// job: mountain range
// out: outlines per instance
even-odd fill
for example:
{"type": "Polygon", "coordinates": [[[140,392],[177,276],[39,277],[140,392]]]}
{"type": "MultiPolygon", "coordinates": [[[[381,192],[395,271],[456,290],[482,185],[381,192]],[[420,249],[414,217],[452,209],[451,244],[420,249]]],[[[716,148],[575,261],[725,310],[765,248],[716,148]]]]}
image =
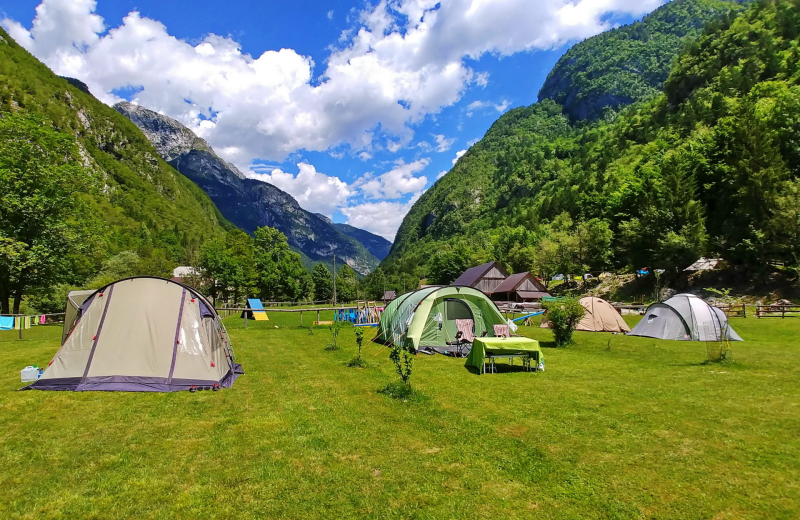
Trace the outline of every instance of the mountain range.
{"type": "Polygon", "coordinates": [[[311,260],[330,263],[335,255],[338,261],[346,264],[362,275],[369,273],[388,253],[391,244],[388,240],[363,230],[343,224],[335,224],[326,217],[304,210],[291,195],[268,183],[247,177],[233,165],[220,158],[208,144],[179,122],[149,109],[127,102],[120,102],[113,107],[136,124],[156,149],[162,158],[206,192],[225,218],[238,227],[249,233],[262,226],[274,227],[286,235],[291,246],[311,260]]]}

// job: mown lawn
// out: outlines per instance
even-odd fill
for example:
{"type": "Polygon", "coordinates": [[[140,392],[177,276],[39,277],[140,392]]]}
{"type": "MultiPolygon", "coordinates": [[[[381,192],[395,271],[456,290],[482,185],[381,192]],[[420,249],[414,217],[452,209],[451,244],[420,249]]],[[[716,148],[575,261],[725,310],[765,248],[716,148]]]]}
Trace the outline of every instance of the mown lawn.
{"type": "MultiPolygon", "coordinates": [[[[226,319],[238,357],[246,372],[231,389],[218,392],[159,394],[19,392],[19,370],[28,364],[46,365],[58,346],[59,328],[33,327],[20,342],[14,332],[0,334],[0,518],[192,518],[798,518],[800,509],[800,320],[732,319],[733,327],[748,341],[734,344],[734,363],[704,366],[705,345],[602,334],[576,333],[577,345],[566,349],[545,348],[546,373],[510,372],[478,376],[466,370],[461,359],[419,356],[412,380],[424,398],[416,402],[396,401],[376,392],[395,378],[386,350],[373,343],[365,346],[366,370],[346,367],[355,350],[352,327],[342,332],[343,351],[325,352],[329,329],[290,327],[294,315],[273,315],[269,322],[249,322],[246,330],[236,316],[226,319]]],[[[524,327],[521,332],[546,343],[552,335],[549,330],[524,327]]]]}

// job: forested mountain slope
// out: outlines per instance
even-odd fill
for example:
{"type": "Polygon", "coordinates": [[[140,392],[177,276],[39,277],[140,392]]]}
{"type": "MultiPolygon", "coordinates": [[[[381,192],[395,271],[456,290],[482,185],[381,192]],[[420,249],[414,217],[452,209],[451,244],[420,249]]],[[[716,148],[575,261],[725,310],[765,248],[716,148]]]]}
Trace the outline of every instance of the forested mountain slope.
{"type": "Polygon", "coordinates": [[[98,241],[85,272],[76,272],[74,283],[82,283],[80,277],[91,274],[106,255],[123,250],[134,250],[144,257],[162,258],[167,265],[186,261],[205,241],[222,233],[224,227],[231,227],[202,190],[158,157],[157,152],[133,123],[74,84],[79,83],[58,77],[10,38],[6,32],[0,29],[0,116],[10,113],[39,116],[52,123],[56,131],[73,136],[82,157],[86,172],[94,178],[93,189],[84,194],[89,207],[83,218],[97,219],[102,231],[95,237],[98,241]]]}
{"type": "Polygon", "coordinates": [[[292,196],[269,183],[245,177],[240,171],[220,158],[206,142],[176,120],[140,106],[125,102],[117,103],[114,108],[134,122],[157,148],[163,159],[202,188],[217,206],[224,217],[238,227],[251,234],[259,227],[265,226],[274,227],[287,236],[289,245],[312,260],[331,263],[335,254],[340,265],[345,263],[362,275],[369,273],[380,262],[358,239],[345,232],[341,231],[326,218],[303,209],[292,196]]]}
{"type": "Polygon", "coordinates": [[[571,47],[559,60],[550,73],[539,93],[538,100],[551,99],[562,105],[565,114],[573,120],[594,119],[599,118],[607,107],[614,109],[654,96],[661,92],[673,61],[688,40],[697,36],[707,23],[732,10],[738,12],[744,8],[736,2],[717,0],[673,0],[652,12],[640,21],[597,35],[571,47]]]}
{"type": "Polygon", "coordinates": [[[777,260],[796,265],[800,245],[800,2],[782,0],[759,2],[740,15],[726,17],[714,23],[680,56],[665,83],[665,93],[624,111],[611,121],[572,127],[558,104],[550,100],[507,112],[458,162],[453,169],[420,198],[403,222],[384,268],[427,274],[431,263],[445,254],[466,258],[466,264],[490,258],[504,262],[514,270],[533,269],[543,274],[620,266],[682,268],[702,254],[720,254],[734,265],[760,270],[777,260]]]}

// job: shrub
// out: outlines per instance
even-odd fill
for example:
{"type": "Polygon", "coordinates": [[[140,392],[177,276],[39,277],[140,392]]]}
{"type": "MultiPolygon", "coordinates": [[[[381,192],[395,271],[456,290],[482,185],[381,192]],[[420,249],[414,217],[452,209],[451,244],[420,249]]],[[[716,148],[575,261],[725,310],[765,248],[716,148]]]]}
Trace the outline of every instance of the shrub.
{"type": "Polygon", "coordinates": [[[551,324],[554,335],[556,347],[560,347],[572,344],[572,335],[575,328],[583,317],[586,311],[577,299],[569,298],[561,301],[548,302],[543,305],[547,311],[547,318],[551,324]]]}

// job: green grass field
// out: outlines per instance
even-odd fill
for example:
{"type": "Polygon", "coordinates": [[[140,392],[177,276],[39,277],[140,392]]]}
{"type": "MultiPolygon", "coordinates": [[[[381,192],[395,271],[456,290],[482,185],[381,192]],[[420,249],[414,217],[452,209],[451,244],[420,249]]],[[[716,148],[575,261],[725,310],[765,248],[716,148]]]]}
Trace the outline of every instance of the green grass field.
{"type": "MultiPolygon", "coordinates": [[[[215,392],[159,394],[19,392],[19,370],[28,364],[46,365],[57,349],[61,331],[53,326],[34,327],[19,341],[15,332],[0,333],[0,517],[37,519],[320,518],[799,518],[800,506],[800,320],[734,319],[731,325],[748,341],[733,344],[734,363],[705,365],[705,345],[602,334],[576,333],[576,345],[566,349],[545,348],[545,373],[508,372],[478,376],[465,369],[461,360],[437,356],[418,357],[412,383],[425,397],[415,402],[396,401],[377,392],[395,377],[386,350],[371,342],[364,349],[369,368],[356,370],[345,365],[355,352],[353,328],[343,330],[341,351],[325,351],[329,330],[292,327],[297,316],[272,314],[269,322],[243,324],[236,316],[226,319],[239,362],[246,372],[231,389],[215,392]]],[[[550,330],[524,327],[521,332],[548,345],[550,330]]]]}

